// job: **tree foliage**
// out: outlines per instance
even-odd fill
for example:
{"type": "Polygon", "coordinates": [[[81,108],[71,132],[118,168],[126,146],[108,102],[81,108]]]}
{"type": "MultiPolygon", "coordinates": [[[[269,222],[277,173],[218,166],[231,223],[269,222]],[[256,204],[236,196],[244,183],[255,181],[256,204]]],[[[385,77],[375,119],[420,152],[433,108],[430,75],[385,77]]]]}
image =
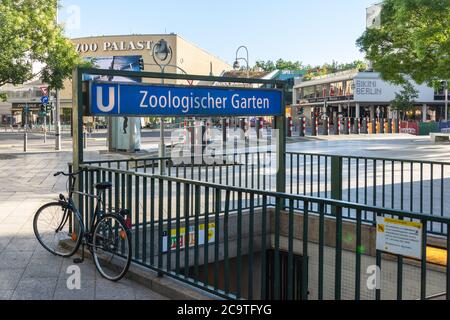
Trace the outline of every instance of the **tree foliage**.
{"type": "Polygon", "coordinates": [[[355,69],[362,70],[366,70],[367,66],[365,62],[360,60],[358,60],[348,63],[340,63],[336,61],[332,61],[332,63],[326,63],[321,66],[306,66],[307,73],[304,77],[304,80],[309,80],[314,77],[321,76],[338,72],[355,69]]]}
{"type": "Polygon", "coordinates": [[[372,61],[374,70],[380,72],[383,79],[399,84],[404,84],[411,78],[419,84],[425,83],[435,86],[439,80],[450,78],[450,0],[384,0],[381,15],[381,26],[377,28],[370,28],[357,40],[357,44],[368,60],[372,61]]]}
{"type": "Polygon", "coordinates": [[[276,70],[305,70],[308,72],[303,79],[308,80],[312,78],[312,77],[324,75],[352,69],[360,69],[358,70],[366,69],[367,66],[365,62],[358,60],[348,63],[340,63],[336,61],[332,61],[331,63],[325,63],[322,65],[313,66],[311,65],[304,65],[298,61],[287,61],[282,59],[278,59],[275,63],[271,60],[265,61],[260,60],[256,62],[255,68],[263,69],[263,71],[270,72],[276,70]]]}
{"type": "Polygon", "coordinates": [[[33,79],[39,75],[41,79],[53,89],[62,89],[64,80],[70,76],[74,66],[84,63],[79,56],[70,40],[65,37],[62,28],[56,25],[57,0],[0,0],[0,86],[7,84],[18,85],[33,79]],[[39,74],[33,74],[33,63],[41,63],[43,67],[39,74]]]}
{"type": "Polygon", "coordinates": [[[301,62],[297,61],[289,61],[281,59],[278,59],[275,63],[271,60],[265,61],[260,60],[256,61],[255,67],[267,72],[271,72],[275,70],[298,70],[303,69],[303,66],[301,62]]]}
{"type": "Polygon", "coordinates": [[[404,82],[406,83],[402,84],[402,89],[399,93],[395,93],[395,99],[391,102],[391,106],[394,110],[398,110],[403,112],[403,113],[407,111],[412,110],[415,108],[415,101],[418,97],[418,92],[410,82],[404,82]]]}

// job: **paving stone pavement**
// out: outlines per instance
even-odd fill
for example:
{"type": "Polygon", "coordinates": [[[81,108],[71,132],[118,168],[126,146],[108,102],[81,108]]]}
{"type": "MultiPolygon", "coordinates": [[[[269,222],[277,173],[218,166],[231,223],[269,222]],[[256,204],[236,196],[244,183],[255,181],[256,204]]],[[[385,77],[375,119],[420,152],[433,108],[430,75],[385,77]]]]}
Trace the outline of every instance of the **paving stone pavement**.
{"type": "MultiPolygon", "coordinates": [[[[66,180],[62,177],[54,178],[53,172],[67,170],[67,164],[71,159],[71,152],[56,153],[30,154],[0,154],[0,300],[16,299],[72,300],[84,299],[89,300],[108,300],[112,299],[129,300],[161,300],[167,298],[128,279],[123,279],[117,283],[113,283],[104,279],[98,274],[92,261],[88,260],[79,266],[81,270],[81,290],[70,290],[66,287],[69,276],[66,269],[73,264],[73,260],[53,256],[40,246],[34,236],[32,226],[33,216],[36,210],[44,203],[56,199],[58,194],[65,191],[66,180]]],[[[93,153],[89,155],[94,159],[99,153],[93,153]]]]}

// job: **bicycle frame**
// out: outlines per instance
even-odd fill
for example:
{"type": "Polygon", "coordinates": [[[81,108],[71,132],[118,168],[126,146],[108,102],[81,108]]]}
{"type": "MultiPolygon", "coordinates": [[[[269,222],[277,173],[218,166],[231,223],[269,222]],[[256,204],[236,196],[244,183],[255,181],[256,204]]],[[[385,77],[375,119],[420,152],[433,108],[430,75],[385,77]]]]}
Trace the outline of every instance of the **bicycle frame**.
{"type": "Polygon", "coordinates": [[[96,222],[101,215],[105,207],[105,205],[102,196],[103,191],[99,192],[99,195],[93,195],[80,192],[74,190],[77,177],[73,176],[68,178],[72,180],[69,187],[68,199],[60,195],[60,200],[65,208],[65,216],[62,220],[61,226],[57,229],[61,230],[66,223],[69,218],[69,214],[67,214],[67,210],[71,210],[79,218],[81,230],[81,235],[87,245],[92,245],[87,241],[86,236],[90,236],[90,230],[93,230],[96,222]],[[86,232],[86,226],[84,222],[80,211],[76,205],[73,199],[74,194],[86,196],[92,198],[97,199],[96,206],[92,218],[89,222],[88,232],[86,232]]]}

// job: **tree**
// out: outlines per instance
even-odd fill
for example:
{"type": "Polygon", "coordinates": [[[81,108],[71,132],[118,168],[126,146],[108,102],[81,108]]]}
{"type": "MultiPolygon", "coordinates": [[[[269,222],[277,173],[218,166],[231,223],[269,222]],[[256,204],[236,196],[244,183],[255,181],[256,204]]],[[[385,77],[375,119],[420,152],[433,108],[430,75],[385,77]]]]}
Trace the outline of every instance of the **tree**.
{"type": "Polygon", "coordinates": [[[418,97],[418,92],[410,82],[406,82],[402,85],[402,89],[399,93],[395,93],[395,99],[391,102],[391,106],[393,110],[399,111],[405,116],[406,112],[415,109],[415,101],[418,97]]]}
{"type": "Polygon", "coordinates": [[[304,68],[301,62],[297,61],[289,61],[281,59],[278,59],[274,64],[274,62],[270,60],[266,61],[262,61],[260,60],[256,61],[255,67],[267,72],[271,72],[275,70],[300,70],[304,68]]]}
{"type": "Polygon", "coordinates": [[[44,83],[48,84],[51,89],[63,89],[64,80],[70,76],[74,66],[81,64],[86,64],[79,56],[70,40],[65,37],[62,28],[56,25],[57,0],[0,0],[0,87],[6,84],[18,85],[40,76],[44,83]],[[43,64],[42,70],[38,74],[33,74],[33,66],[35,62],[43,64]]]}
{"type": "Polygon", "coordinates": [[[420,84],[425,83],[435,86],[439,80],[450,79],[450,0],[384,0],[381,15],[381,26],[367,29],[357,41],[357,45],[369,61],[372,61],[374,70],[380,72],[383,79],[399,84],[405,84],[410,78],[420,84]]]}
{"type": "Polygon", "coordinates": [[[306,67],[307,73],[304,77],[304,80],[309,80],[315,77],[343,71],[355,69],[362,70],[366,70],[367,66],[365,62],[360,60],[356,60],[349,63],[339,63],[333,60],[332,63],[325,63],[321,66],[316,66],[314,67],[310,65],[306,67]]]}

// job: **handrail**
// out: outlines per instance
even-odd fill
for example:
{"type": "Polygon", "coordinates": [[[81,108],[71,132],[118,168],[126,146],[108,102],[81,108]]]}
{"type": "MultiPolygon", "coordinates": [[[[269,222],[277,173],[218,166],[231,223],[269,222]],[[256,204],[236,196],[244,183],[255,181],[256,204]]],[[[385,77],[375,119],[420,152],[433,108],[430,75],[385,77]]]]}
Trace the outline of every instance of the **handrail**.
{"type": "Polygon", "coordinates": [[[339,154],[317,153],[303,152],[287,151],[286,154],[302,155],[315,156],[322,156],[347,158],[358,159],[377,160],[381,161],[386,160],[386,161],[405,162],[413,162],[427,164],[446,165],[450,165],[450,162],[437,161],[427,160],[420,160],[399,158],[381,157],[365,156],[343,155],[339,154]]]}
{"type": "Polygon", "coordinates": [[[83,164],[80,168],[88,168],[98,170],[103,170],[109,172],[123,174],[132,174],[136,176],[164,180],[174,182],[189,184],[197,186],[219,189],[226,191],[234,192],[251,193],[263,196],[283,198],[288,200],[310,202],[339,207],[343,207],[358,210],[368,211],[390,215],[406,217],[412,219],[425,220],[433,222],[450,223],[450,217],[427,215],[408,211],[377,207],[339,200],[321,198],[317,197],[283,193],[272,191],[259,190],[248,188],[244,188],[218,184],[213,183],[159,175],[109,168],[95,166],[91,166],[83,164]]]}

